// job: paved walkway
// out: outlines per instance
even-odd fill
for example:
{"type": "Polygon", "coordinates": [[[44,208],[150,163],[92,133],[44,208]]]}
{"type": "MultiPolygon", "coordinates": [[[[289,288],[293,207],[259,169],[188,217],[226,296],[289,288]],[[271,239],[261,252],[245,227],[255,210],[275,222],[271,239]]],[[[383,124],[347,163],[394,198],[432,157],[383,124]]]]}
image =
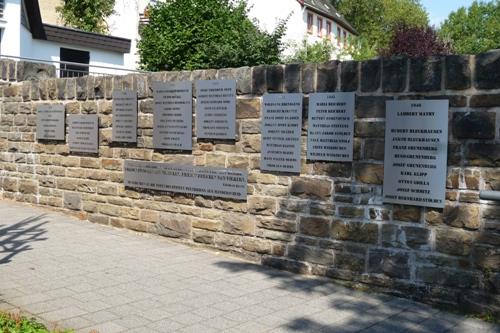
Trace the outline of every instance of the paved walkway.
{"type": "Polygon", "coordinates": [[[478,321],[440,312],[427,306],[401,299],[380,295],[355,292],[324,281],[295,275],[244,262],[215,252],[195,249],[172,242],[164,238],[130,232],[79,221],[67,216],[6,201],[0,201],[0,309],[6,310],[21,309],[59,327],[75,329],[79,332],[97,331],[101,333],[128,332],[358,332],[500,332],[500,328],[478,321]]]}

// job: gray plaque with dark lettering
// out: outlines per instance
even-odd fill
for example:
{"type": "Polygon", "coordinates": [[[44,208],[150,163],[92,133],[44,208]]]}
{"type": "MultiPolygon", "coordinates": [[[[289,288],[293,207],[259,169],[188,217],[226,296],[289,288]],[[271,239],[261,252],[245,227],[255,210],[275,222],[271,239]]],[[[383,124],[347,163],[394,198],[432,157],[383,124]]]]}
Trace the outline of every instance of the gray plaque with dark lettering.
{"type": "Polygon", "coordinates": [[[448,130],[448,117],[449,101],[440,100],[416,101],[387,101],[384,175],[384,202],[440,208],[445,207],[445,197],[447,162],[448,130]]]}
{"type": "Polygon", "coordinates": [[[308,160],[349,162],[353,160],[354,107],[355,93],[316,93],[309,96],[308,131],[307,156],[308,160]]]}
{"type": "Polygon", "coordinates": [[[36,131],[38,140],[50,140],[65,141],[65,109],[64,105],[61,105],[39,105],[37,108],[37,124],[36,131]]]}
{"type": "Polygon", "coordinates": [[[232,80],[202,80],[196,82],[196,133],[198,138],[221,139],[230,139],[234,140],[236,136],[236,81],[232,80]]]}
{"type": "Polygon", "coordinates": [[[157,149],[192,150],[192,84],[189,80],[179,82],[153,82],[154,109],[153,140],[153,146],[157,149]]]}
{"type": "Polygon", "coordinates": [[[69,129],[69,147],[71,152],[98,153],[98,115],[68,115],[69,129]]]}
{"type": "Polygon", "coordinates": [[[137,142],[137,92],[130,90],[115,90],[113,93],[113,107],[112,142],[126,142],[133,143],[137,142]]]}
{"type": "Polygon", "coordinates": [[[126,187],[141,188],[179,193],[245,200],[247,196],[247,172],[244,170],[220,168],[200,167],[152,162],[126,160],[124,167],[124,181],[126,187]]]}
{"type": "Polygon", "coordinates": [[[263,104],[262,127],[261,170],[300,173],[301,167],[301,139],[302,117],[302,108],[303,94],[268,94],[263,96],[263,104]]]}

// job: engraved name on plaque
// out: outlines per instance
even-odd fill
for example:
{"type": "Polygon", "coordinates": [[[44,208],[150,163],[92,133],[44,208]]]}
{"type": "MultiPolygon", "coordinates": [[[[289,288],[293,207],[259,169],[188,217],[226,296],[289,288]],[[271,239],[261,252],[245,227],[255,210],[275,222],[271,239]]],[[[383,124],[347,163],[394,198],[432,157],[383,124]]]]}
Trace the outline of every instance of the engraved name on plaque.
{"type": "Polygon", "coordinates": [[[353,160],[354,112],[354,105],[355,93],[316,93],[309,96],[308,130],[307,153],[308,160],[349,162],[353,160]]]}
{"type": "Polygon", "coordinates": [[[37,118],[36,135],[38,140],[50,140],[65,141],[65,109],[64,105],[39,105],[37,108],[37,118]]]}
{"type": "Polygon", "coordinates": [[[196,82],[196,134],[198,138],[215,139],[235,139],[236,133],[236,81],[232,80],[202,80],[196,82]]]}
{"type": "Polygon", "coordinates": [[[445,207],[445,196],[447,161],[448,129],[448,114],[449,102],[441,100],[431,101],[418,100],[418,101],[387,101],[384,176],[384,184],[383,188],[384,202],[439,208],[445,207]]]}
{"type": "Polygon", "coordinates": [[[303,94],[268,94],[263,97],[263,110],[261,130],[262,134],[261,151],[261,170],[286,172],[295,173],[300,173],[301,167],[301,139],[302,117],[302,110],[303,94]]]}
{"type": "Polygon", "coordinates": [[[69,129],[69,147],[71,152],[98,153],[98,115],[68,115],[69,129]]]}
{"type": "Polygon", "coordinates": [[[155,149],[188,150],[192,150],[192,83],[189,81],[182,81],[178,82],[153,82],[154,110],[153,135],[153,145],[155,149]]]}
{"type": "Polygon", "coordinates": [[[117,90],[113,92],[113,107],[112,142],[124,142],[133,143],[137,142],[137,92],[130,90],[121,91],[117,90]]]}
{"type": "Polygon", "coordinates": [[[246,200],[247,196],[247,173],[245,170],[207,167],[200,167],[152,162],[126,160],[124,166],[124,181],[126,187],[141,188],[163,191],[216,197],[246,200]]]}

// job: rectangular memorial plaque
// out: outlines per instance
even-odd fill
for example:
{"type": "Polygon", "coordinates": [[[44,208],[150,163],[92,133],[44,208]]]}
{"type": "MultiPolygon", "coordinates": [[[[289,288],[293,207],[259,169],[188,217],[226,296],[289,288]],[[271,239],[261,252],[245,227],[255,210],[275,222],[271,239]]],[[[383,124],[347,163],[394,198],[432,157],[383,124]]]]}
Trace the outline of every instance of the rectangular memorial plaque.
{"type": "Polygon", "coordinates": [[[98,115],[68,115],[69,129],[69,147],[71,152],[98,153],[98,115]]]}
{"type": "Polygon", "coordinates": [[[153,82],[154,109],[153,140],[154,149],[192,150],[192,85],[191,81],[182,81],[180,82],[153,82]]]}
{"type": "Polygon", "coordinates": [[[133,143],[137,142],[137,92],[130,90],[119,91],[119,90],[113,91],[113,113],[112,136],[112,142],[128,142],[133,143]]]}
{"type": "Polygon", "coordinates": [[[57,104],[59,105],[39,105],[37,108],[37,124],[36,131],[38,140],[50,140],[65,141],[65,109],[64,105],[57,104]]]}
{"type": "Polygon", "coordinates": [[[385,148],[384,179],[384,202],[440,208],[445,207],[445,196],[447,161],[448,129],[448,114],[449,102],[441,100],[431,101],[417,100],[419,101],[387,101],[385,148]]]}
{"type": "Polygon", "coordinates": [[[247,194],[247,172],[243,170],[235,169],[200,167],[181,165],[139,161],[126,160],[124,167],[124,181],[126,187],[131,187],[173,192],[235,199],[246,200],[247,194]]]}
{"type": "Polygon", "coordinates": [[[219,139],[229,139],[234,140],[236,135],[236,81],[232,80],[202,80],[196,82],[196,133],[198,138],[219,139]]]}
{"type": "Polygon", "coordinates": [[[354,107],[355,93],[316,93],[309,96],[308,132],[307,156],[308,160],[327,161],[339,161],[344,162],[353,160],[354,112],[354,107]]]}
{"type": "Polygon", "coordinates": [[[303,94],[268,94],[263,96],[263,110],[261,131],[262,135],[261,152],[262,156],[261,163],[261,170],[300,173],[301,167],[301,139],[302,117],[302,108],[303,94]]]}

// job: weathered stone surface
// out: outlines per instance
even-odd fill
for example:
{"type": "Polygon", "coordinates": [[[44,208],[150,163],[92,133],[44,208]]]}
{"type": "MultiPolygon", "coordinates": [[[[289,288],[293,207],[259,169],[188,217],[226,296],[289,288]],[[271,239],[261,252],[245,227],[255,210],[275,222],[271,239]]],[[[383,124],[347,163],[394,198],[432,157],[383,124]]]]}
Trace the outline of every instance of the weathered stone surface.
{"type": "Polygon", "coordinates": [[[480,226],[480,214],[479,207],[474,205],[460,205],[456,206],[445,206],[443,218],[445,223],[451,226],[459,228],[464,228],[477,230],[480,226]]]}
{"type": "Polygon", "coordinates": [[[378,225],[372,223],[350,222],[344,222],[340,220],[332,221],[331,234],[331,238],[338,240],[344,240],[357,242],[364,243],[376,244],[378,239],[378,225]]]}
{"type": "Polygon", "coordinates": [[[242,242],[242,248],[247,251],[262,254],[271,254],[272,252],[272,243],[267,240],[262,239],[254,237],[243,237],[242,242]]]}
{"type": "Polygon", "coordinates": [[[473,242],[475,237],[473,233],[457,229],[444,228],[442,229],[436,229],[436,250],[443,253],[452,255],[461,256],[466,256],[470,254],[473,242]]]}
{"type": "Polygon", "coordinates": [[[237,104],[236,115],[237,119],[238,119],[260,118],[261,100],[257,98],[252,98],[250,99],[239,99],[237,100],[237,104]]]}
{"type": "Polygon", "coordinates": [[[160,213],[159,222],[156,226],[156,230],[158,234],[170,237],[177,238],[190,238],[192,226],[190,218],[188,217],[177,214],[165,213],[160,213]]]}
{"type": "Polygon", "coordinates": [[[303,93],[313,93],[316,85],[315,84],[316,73],[317,65],[315,64],[302,64],[301,67],[302,90],[303,93]]]}
{"type": "Polygon", "coordinates": [[[376,59],[372,60],[365,61],[361,63],[361,92],[372,92],[376,91],[380,88],[381,84],[382,68],[382,64],[381,59],[376,59]]]}
{"type": "Polygon", "coordinates": [[[19,192],[25,194],[37,194],[38,188],[38,182],[34,180],[20,180],[19,183],[19,192]]]}
{"type": "Polygon", "coordinates": [[[332,216],[335,212],[335,207],[336,206],[331,203],[327,202],[311,202],[309,206],[310,213],[311,215],[326,216],[332,216]]]}
{"type": "Polygon", "coordinates": [[[386,102],[392,98],[384,96],[358,96],[356,99],[356,108],[355,113],[357,118],[385,118],[386,102]]]}
{"type": "Polygon", "coordinates": [[[278,269],[284,270],[300,274],[307,274],[310,272],[310,268],[307,264],[291,260],[280,258],[268,256],[264,256],[262,259],[262,264],[268,266],[278,269]]]}
{"type": "Polygon", "coordinates": [[[450,55],[445,57],[445,88],[452,90],[465,90],[471,88],[471,70],[469,62],[471,57],[467,55],[450,55]]]}
{"type": "Polygon", "coordinates": [[[248,200],[248,209],[249,213],[253,214],[262,215],[273,215],[276,210],[276,199],[271,197],[250,197],[248,200]]]}
{"type": "Polygon", "coordinates": [[[329,233],[330,225],[330,220],[326,218],[320,217],[301,217],[300,220],[299,229],[302,234],[311,236],[320,237],[328,237],[329,233]]]}
{"type": "Polygon", "coordinates": [[[389,250],[383,249],[372,249],[369,251],[368,268],[368,273],[382,274],[393,278],[408,279],[410,275],[409,255],[404,252],[393,252],[389,250]]]}
{"type": "Polygon", "coordinates": [[[500,88],[500,50],[495,50],[483,53],[476,55],[475,60],[475,66],[476,70],[475,83],[476,87],[480,89],[496,89],[500,88]]]}
{"type": "Polygon", "coordinates": [[[471,108],[472,107],[478,107],[489,108],[496,107],[500,106],[500,94],[477,94],[472,96],[469,103],[471,108]]]}
{"type": "Polygon", "coordinates": [[[360,182],[367,184],[376,184],[380,185],[383,183],[384,171],[384,166],[385,165],[381,164],[356,163],[354,171],[356,179],[360,182]]]}
{"type": "Polygon", "coordinates": [[[334,92],[337,87],[338,76],[339,62],[337,61],[330,61],[330,62],[319,64],[317,65],[317,69],[316,92],[334,92]]]}
{"type": "Polygon", "coordinates": [[[406,87],[407,71],[407,59],[403,57],[393,57],[395,58],[383,59],[383,69],[382,88],[384,92],[401,92],[405,91],[406,87]]]}
{"type": "Polygon", "coordinates": [[[385,122],[379,121],[355,121],[355,137],[378,137],[382,138],[385,137],[385,122]]]}
{"type": "Polygon", "coordinates": [[[411,59],[410,64],[410,91],[423,92],[437,91],[441,90],[442,66],[441,58],[436,56],[436,57],[423,58],[411,59]]]}
{"type": "Polygon", "coordinates": [[[370,159],[374,160],[383,161],[384,159],[385,145],[385,141],[381,139],[367,139],[365,140],[364,151],[364,158],[366,159],[370,159]]]}
{"type": "Polygon", "coordinates": [[[266,71],[267,67],[265,66],[258,66],[252,68],[252,93],[255,95],[263,95],[267,90],[267,85],[266,78],[267,76],[266,71]]]}
{"type": "Polygon", "coordinates": [[[500,170],[496,169],[490,169],[485,171],[484,176],[484,180],[486,189],[489,190],[500,191],[500,170]]]}
{"type": "Polygon", "coordinates": [[[325,250],[306,246],[296,245],[289,245],[288,248],[288,257],[295,260],[309,262],[322,265],[328,266],[333,264],[333,252],[330,250],[325,250]]]}
{"type": "Polygon", "coordinates": [[[19,61],[17,64],[17,81],[32,81],[36,80],[37,81],[46,80],[50,78],[56,78],[56,69],[54,65],[53,65],[23,61],[19,61]]]}
{"type": "Polygon", "coordinates": [[[477,288],[479,284],[479,276],[476,274],[464,271],[458,270],[452,270],[434,267],[428,267],[424,266],[417,269],[416,274],[417,279],[427,284],[437,284],[449,287],[464,288],[477,288]]]}
{"type": "Polygon", "coordinates": [[[344,61],[341,65],[341,91],[346,92],[350,92],[357,91],[358,87],[359,79],[359,74],[358,67],[359,63],[356,61],[344,61]]]}
{"type": "Polygon", "coordinates": [[[252,235],[255,233],[255,220],[252,216],[248,215],[238,214],[234,213],[228,214],[230,213],[222,215],[222,230],[227,233],[231,234],[252,235]]]}
{"type": "Polygon", "coordinates": [[[453,134],[456,138],[475,139],[494,139],[495,135],[496,113],[490,112],[477,112],[457,112],[453,113],[453,117],[452,124],[453,134]]]}
{"type": "Polygon", "coordinates": [[[285,92],[290,93],[297,93],[301,91],[301,65],[299,64],[289,64],[285,66],[285,79],[284,86],[285,92]]]}
{"type": "Polygon", "coordinates": [[[490,271],[500,271],[500,250],[497,246],[496,248],[484,246],[475,246],[472,254],[475,266],[480,269],[490,271]]]}
{"type": "Polygon", "coordinates": [[[297,223],[294,221],[287,221],[286,219],[274,218],[257,218],[257,226],[260,228],[278,231],[289,232],[287,233],[292,233],[297,231],[297,223]]]}
{"type": "Polygon", "coordinates": [[[332,184],[329,180],[325,180],[293,177],[292,184],[290,189],[290,193],[297,196],[304,197],[326,198],[331,195],[332,188],[332,184]]]}
{"type": "Polygon", "coordinates": [[[318,162],[313,164],[313,170],[315,175],[323,175],[331,177],[340,178],[350,178],[352,175],[352,164],[350,163],[334,162],[336,163],[326,163],[318,162]]]}
{"type": "Polygon", "coordinates": [[[471,166],[476,166],[491,167],[500,166],[500,145],[496,144],[476,143],[472,143],[467,145],[465,153],[466,163],[471,166]]]}
{"type": "Polygon", "coordinates": [[[275,65],[271,66],[268,66],[266,70],[266,76],[267,88],[268,92],[283,92],[284,86],[284,67],[280,65],[275,65]]]}
{"type": "Polygon", "coordinates": [[[344,206],[342,207],[338,207],[338,214],[340,217],[355,218],[363,218],[365,215],[365,209],[362,207],[348,206],[344,206]]]}
{"type": "Polygon", "coordinates": [[[393,219],[398,221],[411,222],[418,222],[420,221],[421,211],[420,207],[414,206],[395,205],[393,209],[393,219]]]}

